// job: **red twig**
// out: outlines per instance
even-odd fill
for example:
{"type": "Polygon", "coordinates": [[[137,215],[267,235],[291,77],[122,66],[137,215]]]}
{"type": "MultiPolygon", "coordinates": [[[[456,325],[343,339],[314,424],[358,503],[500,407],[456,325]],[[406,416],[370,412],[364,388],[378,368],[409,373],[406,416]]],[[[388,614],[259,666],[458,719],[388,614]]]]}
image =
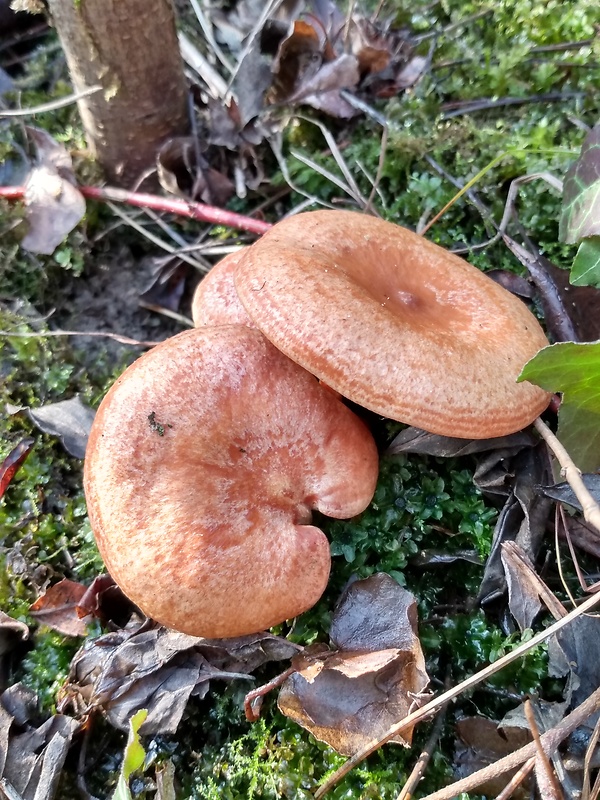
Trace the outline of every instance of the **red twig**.
{"type": "MultiPolygon", "coordinates": [[[[213,206],[155,195],[133,192],[123,189],[112,187],[79,186],[82,195],[88,199],[126,203],[126,204],[175,214],[181,216],[243,230],[260,235],[264,234],[272,225],[266,222],[232,212],[213,206]]],[[[0,187],[0,198],[12,200],[22,199],[26,189],[21,186],[0,187]]]]}

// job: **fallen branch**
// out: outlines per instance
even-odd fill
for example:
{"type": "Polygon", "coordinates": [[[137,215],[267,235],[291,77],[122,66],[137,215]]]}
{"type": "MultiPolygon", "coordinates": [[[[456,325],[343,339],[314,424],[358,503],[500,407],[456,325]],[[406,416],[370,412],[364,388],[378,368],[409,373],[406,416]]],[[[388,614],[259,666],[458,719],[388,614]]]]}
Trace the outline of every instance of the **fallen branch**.
{"type": "MultiPolygon", "coordinates": [[[[214,206],[188,201],[144,193],[140,193],[114,187],[77,186],[79,190],[85,198],[94,200],[119,202],[138,207],[175,214],[179,216],[242,230],[259,235],[264,234],[272,225],[266,222],[242,215],[214,206]]],[[[0,198],[15,200],[23,199],[26,187],[20,186],[0,187],[0,198]]]]}
{"type": "MultiPolygon", "coordinates": [[[[576,618],[600,604],[600,592],[588,598],[578,607],[574,609],[567,615],[516,648],[498,660],[410,714],[390,728],[382,738],[371,741],[330,776],[315,794],[315,800],[322,797],[358,764],[394,737],[428,717],[464,692],[483,682],[506,666],[519,658],[534,647],[545,641],[576,618]]],[[[507,768],[512,769],[536,753],[534,748],[523,759],[507,768]]],[[[593,695],[600,701],[600,690],[593,695]]],[[[435,800],[442,800],[441,796],[436,793],[435,800]]],[[[458,791],[468,791],[466,788],[458,791]]],[[[447,797],[456,796],[452,794],[447,797]]]]}

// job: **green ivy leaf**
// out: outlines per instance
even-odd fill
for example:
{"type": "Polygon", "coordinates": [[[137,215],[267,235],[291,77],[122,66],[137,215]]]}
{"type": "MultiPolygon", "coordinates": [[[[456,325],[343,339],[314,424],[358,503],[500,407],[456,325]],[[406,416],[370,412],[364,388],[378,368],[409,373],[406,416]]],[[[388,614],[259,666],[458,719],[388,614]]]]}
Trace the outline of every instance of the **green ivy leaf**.
{"type": "Polygon", "coordinates": [[[583,143],[580,156],[567,172],[564,183],[563,196],[563,208],[559,224],[559,236],[561,240],[571,244],[587,237],[600,235],[600,122],[589,133],[583,143]]]}
{"type": "Polygon", "coordinates": [[[145,709],[141,709],[130,719],[130,727],[128,739],[124,754],[120,777],[114,794],[111,800],[132,800],[131,793],[129,787],[129,779],[132,773],[142,768],[145,760],[145,751],[141,743],[139,735],[139,730],[149,712],[145,709]]]}
{"type": "Polygon", "coordinates": [[[600,467],[600,342],[586,343],[563,342],[544,348],[526,364],[518,380],[528,380],[549,391],[564,393],[559,413],[558,437],[580,469],[585,472],[594,471],[600,467]]]}
{"type": "Polygon", "coordinates": [[[583,240],[580,245],[578,251],[571,268],[570,283],[577,286],[592,286],[600,288],[600,236],[593,236],[583,240]]]}

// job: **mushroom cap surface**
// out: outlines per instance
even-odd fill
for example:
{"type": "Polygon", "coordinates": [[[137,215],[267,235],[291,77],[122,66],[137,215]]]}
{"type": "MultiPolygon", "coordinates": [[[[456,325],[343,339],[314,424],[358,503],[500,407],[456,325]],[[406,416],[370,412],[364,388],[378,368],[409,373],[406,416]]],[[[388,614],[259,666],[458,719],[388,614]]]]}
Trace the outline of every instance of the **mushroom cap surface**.
{"type": "Polygon", "coordinates": [[[173,337],[142,356],[122,374],[101,403],[92,428],[85,460],[85,490],[91,524],[107,568],[120,587],[150,618],[186,633],[215,639],[257,632],[301,613],[318,601],[327,583],[330,566],[329,542],[322,531],[310,524],[313,508],[333,517],[351,517],[363,511],[371,500],[377,479],[378,457],[373,437],[360,419],[319,384],[314,377],[279,352],[258,330],[240,326],[219,326],[190,330],[173,337]]]}
{"type": "Polygon", "coordinates": [[[360,213],[345,211],[314,211],[283,219],[244,252],[235,271],[235,286],[240,299],[259,329],[284,353],[347,398],[376,413],[442,435],[475,439],[506,435],[530,424],[548,406],[549,394],[529,382],[515,382],[525,363],[548,342],[536,318],[519,300],[467,262],[405,228],[360,213]]]}
{"type": "Polygon", "coordinates": [[[246,247],[233,253],[229,254],[215,264],[200,282],[195,290],[192,301],[192,317],[195,327],[210,325],[235,324],[256,327],[248,315],[235,290],[233,274],[246,247]]]}

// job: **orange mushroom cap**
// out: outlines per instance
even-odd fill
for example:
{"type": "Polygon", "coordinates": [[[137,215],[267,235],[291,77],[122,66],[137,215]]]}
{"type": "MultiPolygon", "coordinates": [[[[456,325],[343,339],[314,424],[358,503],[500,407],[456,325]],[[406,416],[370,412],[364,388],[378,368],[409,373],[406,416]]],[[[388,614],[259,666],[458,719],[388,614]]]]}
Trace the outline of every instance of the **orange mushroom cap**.
{"type": "Polygon", "coordinates": [[[352,517],[365,509],[374,493],[378,468],[377,450],[368,429],[350,410],[317,383],[314,377],[279,352],[256,330],[237,325],[198,328],[173,337],[142,356],[116,382],[102,402],[92,428],[85,460],[85,489],[91,525],[107,567],[124,592],[150,616],[165,625],[195,636],[230,637],[256,632],[301,613],[316,602],[326,586],[330,567],[329,544],[324,534],[310,523],[313,508],[336,518],[352,517]]]}
{"type": "Polygon", "coordinates": [[[243,248],[233,253],[229,254],[215,264],[197,286],[192,301],[192,317],[195,327],[210,325],[235,324],[246,325],[250,327],[256,327],[245,310],[235,290],[233,274],[246,248],[243,248]]]}
{"type": "Polygon", "coordinates": [[[259,329],[284,353],[347,398],[379,414],[443,435],[476,439],[500,436],[519,430],[533,421],[548,406],[549,394],[529,382],[515,382],[523,366],[547,341],[539,323],[523,303],[467,262],[402,227],[357,213],[344,211],[314,211],[293,216],[278,223],[242,255],[235,272],[235,286],[240,299],[259,329]]]}

